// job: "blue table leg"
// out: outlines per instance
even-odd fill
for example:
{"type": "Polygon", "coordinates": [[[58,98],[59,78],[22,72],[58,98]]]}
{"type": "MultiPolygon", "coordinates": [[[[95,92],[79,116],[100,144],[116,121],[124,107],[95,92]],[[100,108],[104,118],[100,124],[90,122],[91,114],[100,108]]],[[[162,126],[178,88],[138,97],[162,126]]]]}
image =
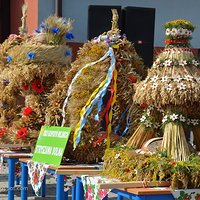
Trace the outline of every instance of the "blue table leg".
{"type": "Polygon", "coordinates": [[[72,186],[72,200],[76,200],[76,184],[72,186]]]}
{"type": "Polygon", "coordinates": [[[21,163],[21,200],[27,200],[28,184],[28,168],[26,164],[25,163],[21,163]]]}
{"type": "Polygon", "coordinates": [[[56,187],[56,200],[64,200],[64,175],[57,174],[56,187]]]}
{"type": "Polygon", "coordinates": [[[80,178],[78,176],[76,179],[76,195],[75,200],[83,200],[84,198],[84,192],[82,183],[80,178]]]}
{"type": "Polygon", "coordinates": [[[8,200],[14,200],[14,190],[15,174],[15,161],[16,163],[17,159],[8,159],[8,200]]]}
{"type": "Polygon", "coordinates": [[[42,183],[41,190],[41,197],[45,197],[46,193],[46,175],[45,175],[42,183]]]}
{"type": "Polygon", "coordinates": [[[15,176],[15,179],[16,185],[20,185],[20,177],[19,176],[15,176]]]}
{"type": "Polygon", "coordinates": [[[67,191],[65,192],[64,193],[64,200],[68,200],[68,191],[67,191]]]}

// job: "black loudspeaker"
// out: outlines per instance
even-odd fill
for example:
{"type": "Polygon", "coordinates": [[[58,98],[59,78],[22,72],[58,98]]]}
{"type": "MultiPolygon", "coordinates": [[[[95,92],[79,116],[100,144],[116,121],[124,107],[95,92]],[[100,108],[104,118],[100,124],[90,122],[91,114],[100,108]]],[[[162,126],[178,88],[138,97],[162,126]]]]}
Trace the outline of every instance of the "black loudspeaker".
{"type": "Polygon", "coordinates": [[[123,26],[122,30],[126,35],[128,40],[134,43],[135,48],[137,52],[144,61],[145,66],[149,67],[152,65],[153,61],[154,40],[155,17],[155,10],[154,8],[150,8],[130,7],[125,7],[123,11],[123,26]]]}
{"type": "Polygon", "coordinates": [[[121,27],[121,6],[107,6],[93,5],[89,5],[88,10],[88,40],[90,40],[100,35],[101,34],[110,30],[112,25],[111,20],[112,22],[112,13],[111,9],[117,9],[119,17],[119,21],[118,24],[120,29],[121,27]]]}
{"type": "Polygon", "coordinates": [[[10,0],[0,0],[0,42],[2,42],[9,36],[10,32],[10,0]]]}

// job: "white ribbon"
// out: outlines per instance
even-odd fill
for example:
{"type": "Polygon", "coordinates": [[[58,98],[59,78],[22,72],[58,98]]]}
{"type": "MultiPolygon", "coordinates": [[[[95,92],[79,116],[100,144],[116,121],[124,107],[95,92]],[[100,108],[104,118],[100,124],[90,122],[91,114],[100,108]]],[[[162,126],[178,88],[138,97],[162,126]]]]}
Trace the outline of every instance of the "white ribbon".
{"type": "Polygon", "coordinates": [[[110,46],[109,49],[103,57],[102,57],[98,60],[87,64],[82,68],[78,71],[72,80],[72,81],[69,86],[67,93],[67,96],[64,101],[62,109],[62,116],[63,118],[61,126],[63,127],[66,121],[65,118],[66,115],[65,110],[66,105],[67,107],[69,97],[70,97],[72,91],[72,87],[77,78],[79,77],[84,69],[90,66],[92,66],[106,59],[110,54],[112,50],[112,49],[110,46]]]}

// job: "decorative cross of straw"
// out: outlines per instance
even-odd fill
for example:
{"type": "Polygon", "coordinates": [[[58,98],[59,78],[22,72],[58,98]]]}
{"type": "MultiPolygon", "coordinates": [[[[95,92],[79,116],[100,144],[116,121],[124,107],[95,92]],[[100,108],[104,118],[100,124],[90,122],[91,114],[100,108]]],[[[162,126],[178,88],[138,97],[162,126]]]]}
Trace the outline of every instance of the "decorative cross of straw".
{"type": "Polygon", "coordinates": [[[23,35],[27,33],[26,21],[27,15],[27,6],[28,8],[27,4],[24,4],[22,7],[22,15],[21,22],[22,20],[22,25],[23,26],[19,27],[19,31],[20,35],[23,35]]]}
{"type": "Polygon", "coordinates": [[[119,34],[120,30],[118,28],[118,24],[119,16],[116,9],[111,9],[112,13],[112,22],[111,20],[112,24],[112,27],[110,31],[108,31],[108,34],[112,35],[113,34],[119,34]]]}

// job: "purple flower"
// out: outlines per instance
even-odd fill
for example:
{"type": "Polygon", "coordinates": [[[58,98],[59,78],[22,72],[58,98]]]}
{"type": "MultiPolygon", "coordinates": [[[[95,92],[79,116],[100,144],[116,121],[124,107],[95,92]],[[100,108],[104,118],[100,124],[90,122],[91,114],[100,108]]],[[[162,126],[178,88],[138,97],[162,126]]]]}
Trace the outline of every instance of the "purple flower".
{"type": "Polygon", "coordinates": [[[71,51],[67,50],[65,53],[65,56],[71,56],[71,51]]]}
{"type": "Polygon", "coordinates": [[[28,60],[29,59],[34,59],[35,57],[35,53],[31,52],[27,53],[28,60]]]}
{"type": "Polygon", "coordinates": [[[52,31],[55,35],[56,34],[60,32],[60,29],[55,27],[53,29],[52,27],[52,31]]]}
{"type": "Polygon", "coordinates": [[[72,32],[68,32],[65,36],[65,38],[70,40],[73,39],[74,39],[74,34],[73,36],[72,32]]]}
{"type": "Polygon", "coordinates": [[[11,56],[7,56],[6,60],[8,63],[12,61],[12,57],[11,56]]]}
{"type": "Polygon", "coordinates": [[[3,79],[3,85],[6,86],[10,83],[10,81],[5,79],[3,79]]]}

